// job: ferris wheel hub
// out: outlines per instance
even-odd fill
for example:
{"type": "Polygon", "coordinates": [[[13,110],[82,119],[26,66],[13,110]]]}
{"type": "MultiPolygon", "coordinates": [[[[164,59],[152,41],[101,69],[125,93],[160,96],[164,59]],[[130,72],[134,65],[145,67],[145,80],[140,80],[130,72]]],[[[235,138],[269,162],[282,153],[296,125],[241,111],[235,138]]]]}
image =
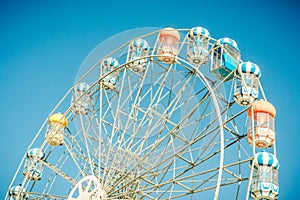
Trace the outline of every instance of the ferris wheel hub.
{"type": "Polygon", "coordinates": [[[87,176],[80,180],[74,187],[70,193],[68,197],[68,200],[100,200],[106,200],[106,193],[102,188],[100,181],[98,178],[92,175],[88,176],[87,176]]]}

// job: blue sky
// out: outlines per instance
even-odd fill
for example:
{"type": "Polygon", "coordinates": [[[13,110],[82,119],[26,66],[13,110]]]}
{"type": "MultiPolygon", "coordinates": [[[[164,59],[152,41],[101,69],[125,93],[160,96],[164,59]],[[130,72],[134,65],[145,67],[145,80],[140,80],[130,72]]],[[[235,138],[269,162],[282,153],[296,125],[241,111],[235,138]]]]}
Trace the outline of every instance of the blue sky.
{"type": "Polygon", "coordinates": [[[141,27],[164,27],[187,28],[197,26],[206,27],[214,38],[218,38],[227,36],[236,40],[242,52],[242,59],[252,61],[260,66],[263,74],[261,80],[268,99],[277,108],[276,125],[278,158],[281,165],[279,175],[279,180],[281,192],[280,199],[299,199],[300,172],[299,145],[300,137],[298,125],[300,107],[298,101],[300,97],[299,62],[300,53],[299,49],[300,43],[300,3],[291,0],[281,1],[262,0],[246,1],[203,1],[199,0],[163,2],[157,1],[104,1],[49,1],[29,1],[0,1],[0,86],[1,90],[0,107],[1,113],[0,128],[1,136],[0,145],[1,149],[0,158],[0,198],[4,195],[23,154],[45,119],[52,109],[72,85],[78,70],[83,60],[94,47],[107,38],[118,33],[129,29],[141,27]]]}

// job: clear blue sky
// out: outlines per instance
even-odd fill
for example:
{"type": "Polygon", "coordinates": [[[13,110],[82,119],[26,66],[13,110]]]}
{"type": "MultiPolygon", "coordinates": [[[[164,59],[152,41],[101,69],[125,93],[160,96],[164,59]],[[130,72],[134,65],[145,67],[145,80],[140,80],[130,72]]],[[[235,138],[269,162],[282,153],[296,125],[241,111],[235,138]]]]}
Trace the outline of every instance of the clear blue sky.
{"type": "Polygon", "coordinates": [[[276,125],[278,158],[281,165],[279,179],[281,192],[280,199],[300,199],[300,155],[299,113],[300,83],[300,50],[300,2],[289,0],[282,1],[270,0],[236,1],[232,0],[222,1],[203,1],[199,0],[181,1],[106,1],[56,1],[17,1],[1,0],[0,5],[0,108],[1,112],[0,125],[1,138],[0,143],[0,198],[4,195],[23,154],[45,119],[52,109],[72,85],[77,71],[83,60],[96,45],[110,36],[129,29],[140,27],[166,27],[185,28],[197,26],[206,27],[214,38],[229,36],[237,41],[242,52],[242,59],[252,61],[259,65],[262,71],[262,83],[268,99],[277,109],[276,125]]]}

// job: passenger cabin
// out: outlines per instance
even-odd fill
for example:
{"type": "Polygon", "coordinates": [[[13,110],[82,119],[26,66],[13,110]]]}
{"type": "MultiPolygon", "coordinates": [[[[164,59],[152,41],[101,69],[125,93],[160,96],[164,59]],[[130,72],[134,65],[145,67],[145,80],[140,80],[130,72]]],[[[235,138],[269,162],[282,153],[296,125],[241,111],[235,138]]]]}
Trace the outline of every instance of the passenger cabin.
{"type": "Polygon", "coordinates": [[[63,144],[64,140],[64,130],[67,126],[68,125],[68,121],[64,115],[63,116],[60,112],[50,116],[48,120],[48,124],[46,133],[45,138],[48,143],[53,146],[59,146],[63,144]]]}
{"type": "Polygon", "coordinates": [[[73,89],[73,93],[71,103],[74,106],[71,108],[73,113],[77,115],[86,115],[88,114],[89,106],[91,99],[90,90],[88,90],[90,86],[86,83],[82,82],[84,83],[79,83],[74,86],[73,89]]]}
{"type": "Polygon", "coordinates": [[[240,62],[240,58],[241,56],[240,51],[237,44],[233,39],[227,38],[222,38],[218,40],[217,40],[213,47],[212,46],[211,55],[211,72],[219,79],[224,81],[228,81],[233,79],[235,74],[234,73],[236,69],[240,62]]]}
{"type": "Polygon", "coordinates": [[[270,103],[269,102],[262,100],[258,100],[260,101],[255,101],[248,110],[248,119],[249,117],[248,124],[248,143],[252,145],[253,139],[253,135],[255,138],[255,146],[259,148],[267,148],[273,146],[275,138],[275,130],[274,119],[276,114],[276,110],[274,106],[270,103]]]}
{"type": "Polygon", "coordinates": [[[130,69],[131,69],[136,72],[144,73],[146,68],[146,65],[149,59],[147,58],[142,58],[148,56],[150,49],[150,47],[147,41],[143,39],[139,39],[132,41],[129,46],[129,49],[127,62],[130,62],[130,69]]]}
{"type": "Polygon", "coordinates": [[[159,34],[159,37],[157,50],[158,60],[163,62],[164,63],[169,64],[175,62],[177,58],[178,54],[178,46],[180,38],[180,35],[178,31],[172,28],[166,28],[162,30],[161,30],[159,34]]]}
{"type": "Polygon", "coordinates": [[[38,160],[44,160],[45,158],[45,154],[38,148],[31,148],[27,153],[27,157],[25,162],[23,174],[27,179],[36,181],[41,179],[43,167],[42,163],[38,160]]]}
{"type": "Polygon", "coordinates": [[[195,66],[198,66],[206,64],[207,62],[209,51],[208,49],[209,41],[210,34],[209,34],[208,30],[202,27],[194,27],[188,32],[188,36],[187,53],[187,60],[192,64],[195,66]]]}
{"type": "Polygon", "coordinates": [[[259,83],[259,79],[261,75],[261,73],[260,69],[256,64],[249,62],[242,62],[238,67],[236,71],[236,76],[234,80],[235,81],[234,88],[234,99],[239,105],[243,106],[247,106],[253,103],[258,97],[259,83]]]}
{"type": "Polygon", "coordinates": [[[250,195],[252,199],[257,200],[273,200],[277,199],[278,195],[279,195],[278,176],[278,172],[279,164],[277,159],[273,154],[266,152],[260,152],[255,155],[254,160],[254,172],[252,181],[251,186],[251,191],[250,195]]]}
{"type": "Polygon", "coordinates": [[[105,77],[101,79],[102,87],[103,89],[108,90],[113,90],[116,88],[117,78],[117,72],[114,72],[112,71],[119,67],[119,63],[115,58],[109,57],[103,60],[101,64],[101,70],[100,68],[101,73],[100,74],[102,78],[103,76],[105,77]]]}
{"type": "Polygon", "coordinates": [[[26,199],[26,193],[25,195],[26,190],[23,188],[21,184],[18,185],[13,186],[9,189],[9,193],[10,199],[11,200],[26,199]]]}

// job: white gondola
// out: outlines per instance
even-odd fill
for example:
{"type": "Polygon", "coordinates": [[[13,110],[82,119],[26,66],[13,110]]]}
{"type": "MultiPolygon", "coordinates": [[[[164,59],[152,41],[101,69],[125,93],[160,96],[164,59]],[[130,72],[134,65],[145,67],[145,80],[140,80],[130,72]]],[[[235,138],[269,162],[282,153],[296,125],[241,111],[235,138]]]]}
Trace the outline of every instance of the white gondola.
{"type": "Polygon", "coordinates": [[[259,200],[263,199],[268,200],[276,200],[279,194],[278,177],[278,172],[279,164],[277,159],[273,154],[266,152],[260,152],[255,155],[254,162],[254,174],[253,179],[251,185],[251,194],[250,192],[251,197],[255,200],[259,200]]]}
{"type": "Polygon", "coordinates": [[[147,58],[140,59],[141,57],[145,57],[148,56],[150,48],[150,47],[147,41],[143,39],[138,39],[133,41],[132,41],[129,46],[128,58],[127,62],[130,62],[130,64],[129,64],[131,69],[136,72],[141,72],[141,73],[145,72],[145,68],[147,63],[149,59],[147,58]]]}
{"type": "Polygon", "coordinates": [[[118,61],[115,58],[109,57],[105,59],[104,59],[101,64],[101,74],[100,72],[101,77],[104,76],[106,76],[101,80],[102,86],[102,88],[106,90],[113,90],[116,88],[117,78],[117,72],[113,72],[112,71],[120,66],[119,65],[118,61]],[[107,74],[109,75],[106,74],[109,73],[111,74],[107,74]]]}
{"type": "Polygon", "coordinates": [[[211,71],[215,76],[221,80],[226,81],[232,80],[234,76],[234,72],[239,64],[241,55],[237,44],[233,39],[227,38],[222,38],[218,40],[212,48],[211,55],[211,71]]]}
{"type": "Polygon", "coordinates": [[[249,62],[242,62],[238,67],[236,71],[236,77],[234,87],[234,99],[239,105],[246,106],[252,103],[258,98],[259,80],[261,73],[260,69],[256,64],[249,62]]]}
{"type": "Polygon", "coordinates": [[[208,57],[208,47],[210,34],[209,34],[208,30],[202,27],[195,27],[191,29],[190,30],[188,34],[187,56],[187,60],[191,63],[196,66],[200,66],[201,65],[206,64],[208,57]]]}
{"type": "Polygon", "coordinates": [[[48,143],[53,146],[59,146],[63,144],[64,140],[64,129],[67,127],[68,123],[68,122],[65,116],[64,117],[61,113],[58,113],[51,115],[48,120],[48,124],[46,132],[45,138],[48,143]]]}
{"type": "Polygon", "coordinates": [[[24,175],[27,179],[36,181],[41,179],[43,167],[41,162],[38,161],[40,160],[44,160],[45,158],[45,154],[38,148],[32,148],[27,152],[27,156],[25,164],[23,173],[24,175]]]}
{"type": "Polygon", "coordinates": [[[13,200],[22,199],[26,199],[26,193],[25,195],[26,190],[23,188],[22,187],[21,183],[20,185],[16,185],[11,187],[9,190],[10,199],[13,200]]]}
{"type": "Polygon", "coordinates": [[[72,108],[72,112],[75,114],[80,115],[87,115],[88,113],[89,108],[89,104],[91,101],[91,99],[90,90],[88,90],[90,86],[86,83],[79,83],[75,85],[73,89],[73,93],[72,97],[71,104],[74,104],[72,108]]]}
{"type": "Polygon", "coordinates": [[[157,49],[158,60],[163,62],[167,64],[173,63],[176,59],[178,55],[178,46],[180,38],[179,32],[176,30],[172,28],[166,28],[162,30],[161,30],[159,34],[158,48],[157,49]]]}

